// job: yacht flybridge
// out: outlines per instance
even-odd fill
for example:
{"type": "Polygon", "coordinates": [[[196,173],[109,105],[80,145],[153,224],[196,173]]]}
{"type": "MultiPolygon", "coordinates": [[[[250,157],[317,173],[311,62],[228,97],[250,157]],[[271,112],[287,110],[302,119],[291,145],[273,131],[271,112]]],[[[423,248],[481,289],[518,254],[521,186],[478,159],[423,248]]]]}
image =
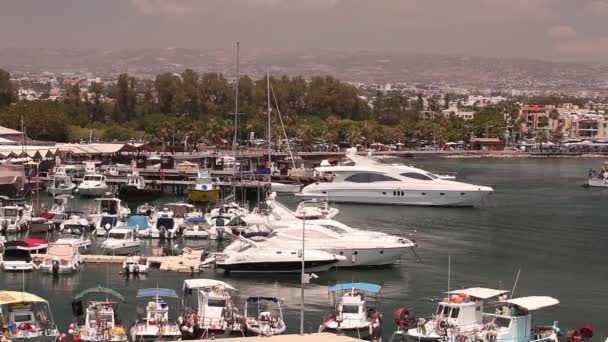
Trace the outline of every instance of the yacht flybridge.
{"type": "Polygon", "coordinates": [[[415,167],[400,165],[381,164],[367,157],[357,156],[355,151],[349,150],[346,155],[356,165],[321,166],[316,168],[316,171],[324,175],[333,175],[333,182],[315,183],[306,186],[297,196],[305,198],[320,198],[336,202],[426,206],[475,206],[494,191],[491,187],[476,185],[444,179],[445,178],[415,167]]]}

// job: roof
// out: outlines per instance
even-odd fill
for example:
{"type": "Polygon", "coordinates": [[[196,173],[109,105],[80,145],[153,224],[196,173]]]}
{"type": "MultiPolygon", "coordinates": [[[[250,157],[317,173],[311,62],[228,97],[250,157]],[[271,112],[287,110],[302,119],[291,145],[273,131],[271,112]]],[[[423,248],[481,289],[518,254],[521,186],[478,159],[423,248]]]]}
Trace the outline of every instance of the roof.
{"type": "Polygon", "coordinates": [[[133,215],[128,218],[127,223],[127,227],[133,227],[137,226],[140,229],[145,229],[149,228],[149,225],[147,216],[139,215],[133,215]]]}
{"type": "Polygon", "coordinates": [[[22,132],[12,129],[2,126],[0,126],[0,135],[18,135],[22,134],[22,132]]]}
{"type": "Polygon", "coordinates": [[[11,304],[25,302],[42,302],[46,303],[46,300],[33,294],[25,292],[9,291],[0,291],[0,305],[11,304]]]}
{"type": "Polygon", "coordinates": [[[374,293],[380,292],[381,288],[382,288],[380,285],[368,283],[364,283],[358,282],[360,283],[348,283],[336,284],[332,289],[332,291],[348,290],[353,289],[374,293]]]}
{"type": "Polygon", "coordinates": [[[476,287],[472,288],[456,290],[448,292],[448,294],[465,294],[465,295],[482,299],[487,299],[491,298],[496,297],[509,292],[505,290],[498,290],[487,288],[476,287]]]}
{"type": "Polygon", "coordinates": [[[555,305],[559,304],[559,300],[552,297],[546,296],[531,296],[527,297],[523,297],[510,299],[505,302],[512,304],[522,307],[530,311],[536,310],[555,305]]]}
{"type": "Polygon", "coordinates": [[[165,288],[149,288],[145,289],[139,289],[137,295],[138,298],[145,297],[160,297],[175,298],[179,298],[174,290],[165,288]]]}
{"type": "Polygon", "coordinates": [[[97,287],[91,288],[84,290],[75,296],[74,299],[80,299],[87,295],[87,294],[98,293],[103,293],[111,295],[119,299],[124,302],[126,300],[125,299],[121,294],[116,291],[111,289],[99,286],[97,287]]]}
{"type": "Polygon", "coordinates": [[[473,138],[472,141],[475,142],[483,142],[481,143],[488,142],[500,142],[502,141],[498,138],[473,138]]]}
{"type": "Polygon", "coordinates": [[[186,279],[185,281],[184,279],[184,284],[189,288],[198,288],[218,286],[222,286],[229,290],[237,291],[236,290],[232,285],[231,285],[222,281],[213,279],[186,279]]]}

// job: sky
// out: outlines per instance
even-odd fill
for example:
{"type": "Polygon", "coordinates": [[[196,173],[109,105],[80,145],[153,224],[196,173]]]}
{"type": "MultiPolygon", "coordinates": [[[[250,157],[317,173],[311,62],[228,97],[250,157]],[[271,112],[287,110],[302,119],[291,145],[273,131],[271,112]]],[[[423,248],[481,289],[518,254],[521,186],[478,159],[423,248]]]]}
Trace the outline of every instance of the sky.
{"type": "Polygon", "coordinates": [[[398,50],[431,53],[579,61],[606,61],[608,57],[608,0],[0,0],[0,47],[124,48],[167,47],[204,48],[231,48],[238,39],[243,47],[292,49],[323,48],[339,50],[398,50]]]}

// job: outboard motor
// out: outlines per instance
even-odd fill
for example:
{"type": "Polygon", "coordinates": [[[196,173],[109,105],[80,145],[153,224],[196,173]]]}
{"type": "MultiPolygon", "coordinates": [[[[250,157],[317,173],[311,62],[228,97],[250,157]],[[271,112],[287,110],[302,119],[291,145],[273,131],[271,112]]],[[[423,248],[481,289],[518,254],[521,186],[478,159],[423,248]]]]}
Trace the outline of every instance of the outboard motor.
{"type": "Polygon", "coordinates": [[[57,258],[55,256],[52,260],[52,274],[55,275],[55,276],[59,274],[60,262],[61,261],[57,258]]]}
{"type": "Polygon", "coordinates": [[[160,226],[159,229],[160,234],[159,235],[160,240],[163,240],[167,238],[167,230],[165,226],[160,226]]]}

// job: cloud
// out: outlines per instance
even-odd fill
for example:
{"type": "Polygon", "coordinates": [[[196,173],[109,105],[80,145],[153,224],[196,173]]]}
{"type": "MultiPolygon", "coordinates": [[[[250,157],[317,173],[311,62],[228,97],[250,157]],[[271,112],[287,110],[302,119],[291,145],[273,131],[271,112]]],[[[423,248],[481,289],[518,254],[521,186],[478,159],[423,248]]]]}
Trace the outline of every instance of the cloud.
{"type": "Polygon", "coordinates": [[[577,35],[577,33],[575,29],[568,25],[557,25],[550,27],[547,31],[547,33],[549,37],[555,40],[567,40],[575,38],[577,35]]]}

